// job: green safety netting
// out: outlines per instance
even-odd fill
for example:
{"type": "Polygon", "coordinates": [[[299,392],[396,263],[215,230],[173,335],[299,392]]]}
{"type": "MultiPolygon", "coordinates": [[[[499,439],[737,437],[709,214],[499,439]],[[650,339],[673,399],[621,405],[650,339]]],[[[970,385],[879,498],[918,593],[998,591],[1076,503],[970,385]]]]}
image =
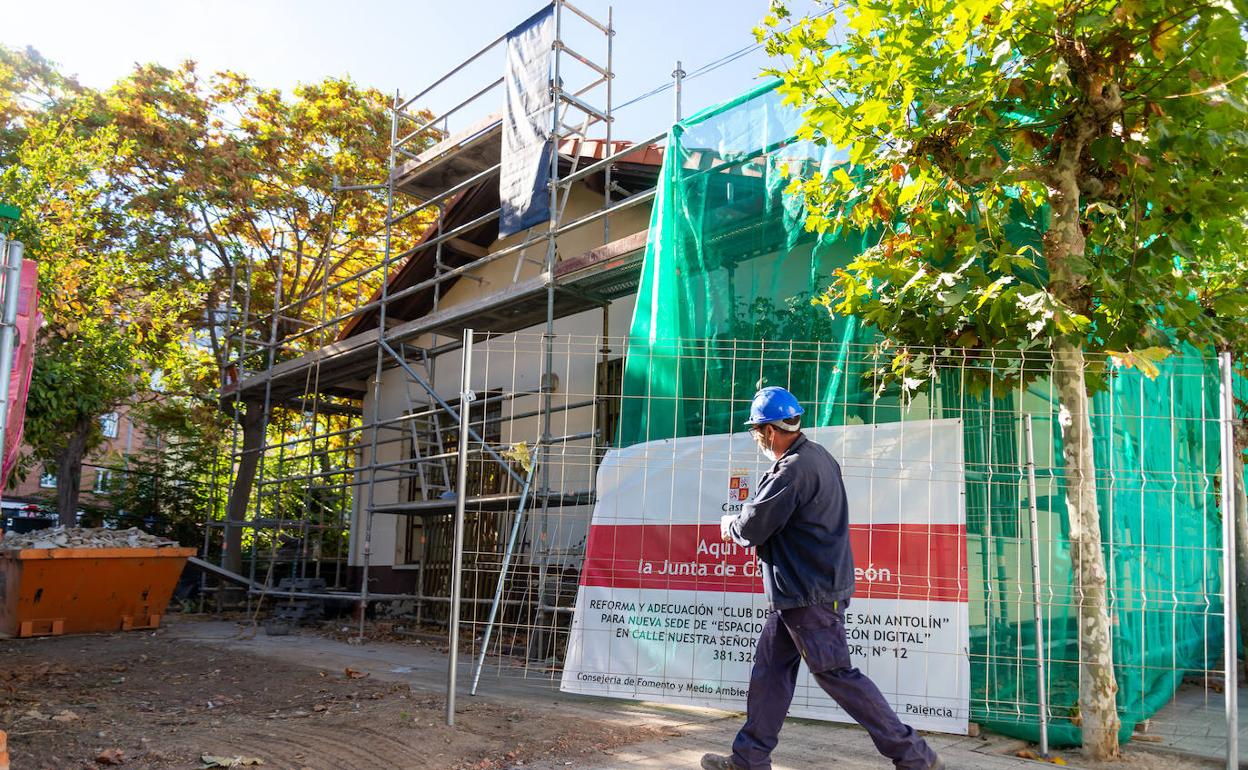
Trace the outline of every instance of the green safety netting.
{"type": "MultiPolygon", "coordinates": [[[[784,193],[789,173],[807,174],[846,161],[837,150],[794,139],[800,116],[783,103],[772,83],[680,122],[669,136],[625,363],[619,443],[738,431],[756,388],[769,384],[787,385],[805,404],[814,425],[893,421],[917,417],[961,417],[965,435],[971,634],[971,720],[1009,734],[1036,739],[1039,725],[1027,490],[1023,473],[1021,420],[1025,411],[1035,418],[1042,573],[1051,740],[1057,745],[1078,744],[1078,644],[1066,512],[1062,495],[1055,397],[1045,378],[1011,394],[996,397],[970,391],[956,366],[941,371],[928,394],[906,404],[871,387],[873,331],[810,302],[828,286],[830,275],[871,242],[869,232],[819,238],[805,231],[801,200],[784,193]]],[[[1168,702],[1187,671],[1204,669],[1221,651],[1220,517],[1217,498],[1217,375],[1215,362],[1195,354],[1169,359],[1153,381],[1125,371],[1093,403],[1104,540],[1109,567],[1122,737],[1168,702]]],[[[1038,238],[1039,224],[1016,224],[1015,242],[1038,238]]],[[[974,365],[994,365],[986,353],[974,365]]]]}

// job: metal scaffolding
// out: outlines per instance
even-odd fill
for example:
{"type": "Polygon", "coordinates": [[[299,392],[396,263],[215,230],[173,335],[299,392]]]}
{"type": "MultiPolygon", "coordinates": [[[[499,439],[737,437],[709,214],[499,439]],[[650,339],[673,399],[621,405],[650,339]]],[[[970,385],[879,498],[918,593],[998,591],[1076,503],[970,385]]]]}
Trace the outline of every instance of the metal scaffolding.
{"type": "MultiPolygon", "coordinates": [[[[554,492],[545,466],[549,447],[569,438],[552,436],[552,414],[569,407],[551,398],[557,377],[550,345],[558,318],[605,305],[634,289],[646,232],[612,239],[612,218],[653,200],[655,179],[619,171],[664,136],[633,144],[612,139],[613,17],[600,21],[565,0],[553,0],[554,40],[550,53],[550,213],[546,222],[506,241],[498,238],[502,119],[497,110],[503,77],[481,84],[463,83],[505,52],[508,34],[495,39],[410,96],[393,95],[386,180],[355,180],[337,187],[336,194],[384,196],[384,227],[324,256],[327,263],[349,252],[381,255],[360,271],[342,276],[319,264],[319,291],[283,296],[302,276],[290,276],[286,265],[268,277],[244,261],[233,273],[226,309],[216,312],[231,350],[219,397],[235,416],[232,449],[235,476],[249,458],[256,468],[244,515],[207,521],[202,565],[208,592],[236,583],[245,589],[249,607],[262,597],[345,600],[356,604],[361,631],[371,602],[409,602],[418,622],[452,622],[458,607],[443,561],[455,551],[444,531],[453,519],[462,538],[463,505],[534,509],[543,522],[551,507],[586,502],[588,494],[554,492]],[[541,324],[547,333],[541,384],[533,390],[542,434],[534,440],[535,461],[527,473],[492,438],[491,405],[506,397],[486,394],[441,395],[460,373],[437,362],[462,350],[462,332],[470,325],[505,332],[541,324]],[[420,551],[414,590],[376,590],[374,519],[380,515],[404,517],[409,550],[420,551]],[[458,281],[482,282],[481,271],[503,260],[514,260],[513,280],[502,288],[450,303],[445,296],[458,281]],[[401,380],[405,407],[399,415],[385,415],[383,384],[401,380]],[[562,238],[593,231],[600,246],[572,255],[559,246],[562,238]],[[568,207],[575,186],[601,187],[600,205],[568,207]],[[226,569],[229,534],[247,551],[242,573],[226,569]],[[469,471],[492,482],[490,493],[464,494],[469,471]],[[260,283],[272,279],[272,309],[258,313],[260,283]],[[452,105],[436,114],[420,107],[439,99],[452,105]],[[247,440],[247,417],[260,422],[247,440]]],[[[499,597],[472,595],[463,600],[473,606],[508,604],[499,597]]],[[[539,599],[547,577],[543,566],[535,577],[539,599]]]]}

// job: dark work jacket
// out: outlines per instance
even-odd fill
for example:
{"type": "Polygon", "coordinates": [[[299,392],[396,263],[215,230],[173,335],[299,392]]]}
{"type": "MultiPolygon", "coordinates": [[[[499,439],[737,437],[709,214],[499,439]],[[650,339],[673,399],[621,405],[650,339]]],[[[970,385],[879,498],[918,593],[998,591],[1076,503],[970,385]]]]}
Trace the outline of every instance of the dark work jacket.
{"type": "Polygon", "coordinates": [[[854,565],[851,551],[846,494],[839,464],[824,447],[800,435],[795,442],[761,477],[754,499],[746,504],[729,527],[734,540],[742,546],[757,547],[766,595],[773,608],[779,610],[845,600],[853,594],[855,583],[854,565]]]}

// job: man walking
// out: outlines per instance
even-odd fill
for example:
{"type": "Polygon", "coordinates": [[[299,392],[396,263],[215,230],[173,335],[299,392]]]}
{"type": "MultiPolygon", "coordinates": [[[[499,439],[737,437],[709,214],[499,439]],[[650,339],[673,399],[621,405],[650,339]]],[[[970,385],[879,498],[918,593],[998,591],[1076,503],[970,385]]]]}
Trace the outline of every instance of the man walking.
{"type": "Polygon", "coordinates": [[[866,729],[878,750],[902,770],[943,770],[944,764],[917,733],[899,720],[875,685],[851,664],[843,617],[854,589],[854,565],[850,548],[847,498],[839,465],[825,448],[807,439],[800,431],[802,408],[795,397],[782,387],[767,387],[754,396],[747,425],[759,448],[774,463],[760,479],[755,498],[738,513],[721,517],[722,539],[757,549],[766,595],[774,611],[767,619],[757,643],[747,699],[747,720],[734,741],[731,757],[707,753],[700,762],[703,770],[770,770],[771,756],[793,697],[800,661],[804,659],[817,682],[844,710],[866,729]]]}

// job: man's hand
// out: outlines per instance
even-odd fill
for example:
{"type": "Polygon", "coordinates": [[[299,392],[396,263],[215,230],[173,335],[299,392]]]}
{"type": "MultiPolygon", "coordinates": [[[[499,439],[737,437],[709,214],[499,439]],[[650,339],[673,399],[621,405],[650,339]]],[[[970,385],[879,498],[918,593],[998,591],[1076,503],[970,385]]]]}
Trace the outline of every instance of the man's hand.
{"type": "Polygon", "coordinates": [[[724,542],[733,542],[733,539],[730,528],[731,523],[736,519],[736,514],[727,514],[722,516],[720,524],[721,528],[721,540],[724,542]]]}

